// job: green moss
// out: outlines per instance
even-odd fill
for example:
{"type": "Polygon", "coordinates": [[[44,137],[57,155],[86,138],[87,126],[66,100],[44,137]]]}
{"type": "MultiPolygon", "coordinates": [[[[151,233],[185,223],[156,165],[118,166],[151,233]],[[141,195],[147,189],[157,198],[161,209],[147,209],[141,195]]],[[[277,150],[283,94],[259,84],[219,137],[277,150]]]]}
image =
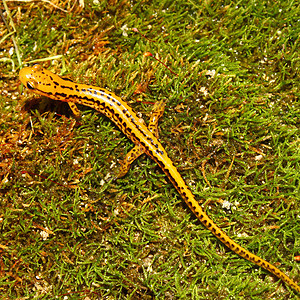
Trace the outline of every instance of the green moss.
{"type": "MultiPolygon", "coordinates": [[[[274,264],[299,282],[299,266],[293,259],[300,252],[299,203],[299,58],[299,7],[294,1],[228,1],[217,3],[210,1],[164,1],[84,1],[85,7],[80,11],[77,3],[62,1],[56,4],[69,13],[43,2],[8,3],[16,30],[16,38],[24,64],[40,58],[45,67],[72,80],[108,88],[128,102],[147,121],[153,103],[165,99],[168,104],[160,124],[160,139],[172,159],[209,215],[236,241],[249,250],[274,264]],[[177,76],[153,59],[144,55],[148,50],[164,62],[177,76]],[[225,200],[231,203],[231,209],[221,207],[225,200]]],[[[144,155],[138,159],[124,178],[111,182],[119,162],[134,145],[110,121],[94,111],[81,107],[83,118],[75,123],[67,105],[29,94],[21,95],[17,73],[11,70],[11,60],[17,65],[17,55],[8,51],[14,46],[8,36],[1,45],[0,152],[0,291],[5,299],[85,299],[224,299],[296,299],[290,288],[279,285],[274,277],[228,250],[198,222],[157,165],[144,155]]],[[[1,24],[1,33],[7,29],[1,24]]]]}

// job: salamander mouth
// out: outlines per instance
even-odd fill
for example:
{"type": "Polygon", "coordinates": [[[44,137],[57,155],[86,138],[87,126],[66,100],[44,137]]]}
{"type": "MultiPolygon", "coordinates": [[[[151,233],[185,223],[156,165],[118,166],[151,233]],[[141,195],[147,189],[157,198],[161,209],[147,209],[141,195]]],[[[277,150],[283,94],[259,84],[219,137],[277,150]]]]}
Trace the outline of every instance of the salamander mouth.
{"type": "Polygon", "coordinates": [[[19,78],[22,83],[27,87],[27,82],[28,82],[33,79],[32,78],[31,68],[27,68],[29,67],[21,69],[20,73],[19,74],[19,78]]]}

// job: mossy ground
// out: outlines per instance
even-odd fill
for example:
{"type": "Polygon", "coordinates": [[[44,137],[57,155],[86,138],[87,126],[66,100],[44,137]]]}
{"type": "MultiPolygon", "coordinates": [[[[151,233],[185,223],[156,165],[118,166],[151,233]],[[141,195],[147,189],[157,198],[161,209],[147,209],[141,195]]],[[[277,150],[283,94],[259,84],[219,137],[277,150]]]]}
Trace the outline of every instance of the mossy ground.
{"type": "MultiPolygon", "coordinates": [[[[165,99],[167,106],[160,124],[160,140],[199,201],[215,222],[235,240],[249,250],[269,261],[300,283],[300,266],[294,259],[300,252],[299,167],[300,158],[299,107],[299,63],[300,7],[295,1],[135,1],[85,1],[83,10],[77,1],[45,1],[23,2],[7,1],[11,16],[4,15],[16,28],[15,39],[23,66],[37,60],[52,71],[77,81],[107,88],[123,98],[146,120],[154,102],[165,99]],[[164,62],[177,76],[151,57],[143,55],[149,51],[164,62]]],[[[3,299],[297,299],[292,290],[278,282],[276,278],[228,250],[199,223],[157,165],[144,155],[138,159],[124,178],[109,183],[108,176],[117,170],[118,162],[134,145],[110,121],[94,111],[81,107],[83,118],[76,122],[65,104],[23,92],[18,78],[18,58],[11,38],[4,23],[0,23],[2,40],[0,56],[1,69],[0,88],[0,292],[3,299]]]]}

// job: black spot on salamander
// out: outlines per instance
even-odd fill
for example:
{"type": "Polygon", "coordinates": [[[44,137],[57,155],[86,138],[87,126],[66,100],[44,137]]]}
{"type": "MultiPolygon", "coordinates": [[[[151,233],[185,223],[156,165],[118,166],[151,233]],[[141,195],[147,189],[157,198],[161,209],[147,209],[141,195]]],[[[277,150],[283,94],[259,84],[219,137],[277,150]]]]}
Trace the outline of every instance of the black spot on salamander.
{"type": "Polygon", "coordinates": [[[67,94],[63,93],[56,92],[54,95],[56,96],[60,96],[66,98],[67,96],[67,94]]]}
{"type": "Polygon", "coordinates": [[[156,149],[155,152],[157,155],[159,154],[163,155],[164,153],[162,150],[156,149]]]}
{"type": "Polygon", "coordinates": [[[81,89],[82,92],[85,92],[87,90],[85,89],[81,89]]]}
{"type": "Polygon", "coordinates": [[[168,177],[169,178],[171,178],[172,177],[168,168],[166,168],[162,162],[159,162],[159,164],[161,168],[168,177]]]}
{"type": "Polygon", "coordinates": [[[66,89],[72,90],[73,92],[74,88],[70,86],[61,85],[61,88],[66,89]]]}
{"type": "Polygon", "coordinates": [[[86,96],[74,96],[70,95],[69,98],[69,99],[73,99],[78,100],[76,99],[83,100],[88,100],[90,99],[86,96]]]}
{"type": "Polygon", "coordinates": [[[125,115],[126,113],[128,110],[129,109],[123,109],[122,111],[125,115]]]}
{"type": "Polygon", "coordinates": [[[100,106],[100,101],[98,100],[94,100],[95,107],[96,106],[100,106]]]}
{"type": "Polygon", "coordinates": [[[114,115],[114,109],[110,108],[111,107],[106,107],[106,109],[112,114],[110,115],[114,115]]]}
{"type": "Polygon", "coordinates": [[[53,81],[54,85],[57,86],[59,85],[59,83],[55,81],[53,81]]]}
{"type": "Polygon", "coordinates": [[[87,90],[90,94],[91,95],[95,94],[94,93],[94,89],[90,88],[87,89],[87,90]]]}
{"type": "MultiPolygon", "coordinates": [[[[57,93],[47,92],[47,96],[50,97],[51,96],[55,96],[56,94],[57,93]]],[[[37,90],[38,90],[38,89],[37,88],[37,90]]]]}
{"type": "Polygon", "coordinates": [[[69,78],[61,77],[59,77],[65,81],[69,81],[72,82],[74,81],[69,78]]]}
{"type": "Polygon", "coordinates": [[[139,143],[144,147],[147,149],[148,149],[146,146],[146,145],[143,140],[140,140],[139,143]]]}
{"type": "Polygon", "coordinates": [[[95,89],[94,91],[94,95],[97,95],[97,91],[95,89]]]}
{"type": "MultiPolygon", "coordinates": [[[[132,131],[133,130],[129,127],[127,127],[126,130],[130,135],[132,131]]],[[[141,142],[141,144],[142,144],[142,143],[141,142]]]]}
{"type": "Polygon", "coordinates": [[[120,106],[121,106],[121,104],[118,100],[117,102],[117,105],[120,106]]]}

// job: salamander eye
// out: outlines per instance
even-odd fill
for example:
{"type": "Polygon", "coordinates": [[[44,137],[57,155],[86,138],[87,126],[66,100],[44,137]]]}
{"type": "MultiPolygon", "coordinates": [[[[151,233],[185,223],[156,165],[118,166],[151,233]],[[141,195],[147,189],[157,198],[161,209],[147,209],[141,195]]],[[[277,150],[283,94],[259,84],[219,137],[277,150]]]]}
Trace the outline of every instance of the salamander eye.
{"type": "Polygon", "coordinates": [[[27,88],[31,90],[35,89],[34,85],[30,82],[27,82],[26,87],[27,85],[27,88]]]}

